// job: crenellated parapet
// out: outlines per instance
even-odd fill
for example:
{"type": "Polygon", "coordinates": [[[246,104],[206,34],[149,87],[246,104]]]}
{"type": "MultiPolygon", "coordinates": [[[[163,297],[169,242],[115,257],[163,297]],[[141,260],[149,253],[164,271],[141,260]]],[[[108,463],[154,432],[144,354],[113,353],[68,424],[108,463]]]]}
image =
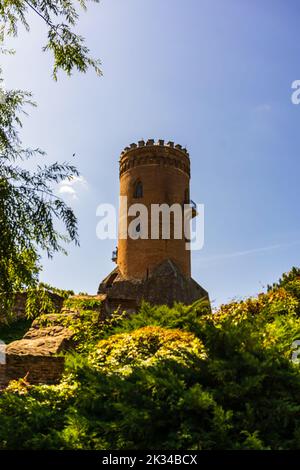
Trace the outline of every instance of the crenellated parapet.
{"type": "Polygon", "coordinates": [[[184,148],[179,144],[169,141],[166,143],[162,138],[156,141],[153,139],[148,139],[147,141],[141,140],[136,143],[131,143],[129,146],[125,147],[120,156],[120,176],[127,171],[135,167],[142,165],[159,165],[163,167],[169,166],[174,167],[190,176],[190,163],[189,154],[186,148],[184,148]]]}

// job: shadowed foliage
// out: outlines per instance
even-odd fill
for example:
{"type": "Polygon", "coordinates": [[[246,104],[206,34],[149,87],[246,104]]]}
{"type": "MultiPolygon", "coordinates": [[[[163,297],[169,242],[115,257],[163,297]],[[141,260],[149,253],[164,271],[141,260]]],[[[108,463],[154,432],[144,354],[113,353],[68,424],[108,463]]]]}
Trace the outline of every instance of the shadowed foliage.
{"type": "Polygon", "coordinates": [[[81,298],[72,300],[74,309],[77,301],[82,314],[74,319],[79,349],[68,355],[64,380],[57,386],[32,386],[23,380],[11,382],[7,390],[0,395],[0,448],[7,449],[231,449],[300,449],[300,371],[298,363],[291,360],[293,352],[296,358],[293,342],[300,337],[299,296],[300,270],[294,269],[266,292],[254,298],[221,306],[217,312],[211,313],[201,301],[191,306],[176,305],[172,308],[144,304],[138,313],[130,317],[118,314],[99,324],[95,310],[81,298]]]}

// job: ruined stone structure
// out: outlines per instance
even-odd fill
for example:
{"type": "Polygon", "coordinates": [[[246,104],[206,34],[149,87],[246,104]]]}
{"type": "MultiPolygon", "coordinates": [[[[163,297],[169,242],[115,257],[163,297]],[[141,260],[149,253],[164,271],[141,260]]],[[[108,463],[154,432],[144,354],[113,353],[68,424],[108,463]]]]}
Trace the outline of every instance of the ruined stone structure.
{"type": "MultiPolygon", "coordinates": [[[[128,310],[135,310],[140,304],[143,299],[154,304],[166,304],[171,305],[176,301],[189,304],[200,298],[208,298],[207,292],[191,278],[191,252],[185,248],[187,240],[184,236],[179,239],[174,238],[174,222],[171,218],[170,239],[163,239],[161,227],[162,217],[159,223],[159,239],[150,238],[144,239],[142,233],[133,238],[129,237],[125,238],[124,234],[130,224],[137,217],[122,213],[119,222],[119,233],[118,248],[113,254],[113,260],[117,263],[117,267],[100,283],[98,294],[106,294],[105,307],[108,313],[119,307],[128,310]]],[[[126,197],[128,208],[137,203],[141,203],[148,209],[148,234],[151,234],[151,204],[166,204],[170,206],[176,203],[181,205],[193,203],[190,199],[190,161],[188,152],[179,145],[169,142],[165,144],[164,140],[155,141],[151,139],[146,142],[140,141],[125,148],[121,154],[119,170],[120,182],[120,196],[126,197]]],[[[136,233],[142,230],[137,220],[136,233]]],[[[193,216],[197,215],[193,208],[193,216]]]]}
{"type": "MultiPolygon", "coordinates": [[[[26,382],[32,384],[53,384],[57,383],[61,380],[65,364],[65,353],[71,349],[76,348],[75,331],[72,325],[77,322],[80,317],[80,311],[77,309],[71,309],[62,307],[59,312],[40,316],[34,320],[29,329],[22,338],[14,341],[0,349],[1,353],[5,352],[5,364],[0,363],[0,392],[7,386],[10,381],[26,377],[26,382]]],[[[106,296],[74,296],[69,298],[77,299],[81,300],[85,298],[102,302],[106,296]]],[[[94,307],[88,307],[97,312],[100,318],[101,313],[99,305],[96,303],[94,307]]],[[[61,297],[61,306],[63,301],[61,297]]]]}
{"type": "Polygon", "coordinates": [[[31,383],[47,383],[51,384],[59,381],[64,369],[64,357],[60,354],[73,347],[75,343],[73,342],[74,332],[62,325],[62,318],[75,314],[73,313],[47,314],[47,326],[41,325],[39,319],[35,320],[28,331],[22,339],[10,343],[6,348],[6,373],[7,381],[28,375],[28,381],[31,383]]]}

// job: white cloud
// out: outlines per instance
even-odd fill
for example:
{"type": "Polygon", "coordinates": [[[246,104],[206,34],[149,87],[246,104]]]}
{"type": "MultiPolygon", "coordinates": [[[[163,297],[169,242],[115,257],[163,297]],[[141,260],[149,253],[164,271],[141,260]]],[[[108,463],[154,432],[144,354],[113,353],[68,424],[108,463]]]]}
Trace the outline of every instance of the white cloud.
{"type": "Polygon", "coordinates": [[[68,194],[76,196],[76,192],[74,188],[70,186],[64,185],[65,186],[60,186],[58,193],[59,192],[61,194],[68,194]]]}
{"type": "Polygon", "coordinates": [[[78,198],[79,193],[81,189],[86,189],[88,188],[88,184],[85,178],[81,175],[79,176],[74,176],[70,179],[66,179],[60,182],[58,190],[58,193],[67,195],[73,199],[73,200],[77,200],[78,198]]]}
{"type": "Polygon", "coordinates": [[[270,112],[272,108],[270,104],[264,103],[265,104],[261,104],[255,107],[255,111],[258,112],[270,112]]]}
{"type": "Polygon", "coordinates": [[[261,253],[271,251],[278,249],[286,248],[294,246],[300,244],[299,240],[296,241],[288,243],[276,244],[263,247],[256,248],[240,251],[233,252],[229,253],[221,254],[201,259],[203,260],[201,261],[216,261],[225,259],[229,259],[237,257],[247,256],[248,255],[261,253]]]}

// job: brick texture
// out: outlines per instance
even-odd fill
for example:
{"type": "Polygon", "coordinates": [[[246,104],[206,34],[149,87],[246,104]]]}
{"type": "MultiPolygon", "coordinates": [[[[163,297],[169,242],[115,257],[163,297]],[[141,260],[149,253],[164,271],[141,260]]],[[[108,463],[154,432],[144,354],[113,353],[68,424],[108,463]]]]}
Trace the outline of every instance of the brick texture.
{"type": "MultiPolygon", "coordinates": [[[[136,203],[143,203],[148,209],[148,223],[149,235],[151,231],[151,204],[166,204],[170,206],[175,203],[183,205],[189,197],[190,163],[188,154],[182,150],[160,145],[147,145],[142,147],[132,148],[121,155],[120,166],[120,195],[127,197],[128,207],[136,203]],[[141,182],[143,186],[143,198],[134,198],[134,190],[137,182],[141,182]]],[[[151,274],[155,267],[165,260],[170,259],[178,266],[184,276],[190,277],[191,273],[190,251],[185,249],[185,238],[175,240],[172,233],[170,239],[163,240],[160,233],[160,239],[140,239],[134,240],[128,237],[125,241],[119,238],[117,264],[124,279],[144,279],[151,274]]],[[[128,225],[136,217],[128,217],[128,225]]]]}

